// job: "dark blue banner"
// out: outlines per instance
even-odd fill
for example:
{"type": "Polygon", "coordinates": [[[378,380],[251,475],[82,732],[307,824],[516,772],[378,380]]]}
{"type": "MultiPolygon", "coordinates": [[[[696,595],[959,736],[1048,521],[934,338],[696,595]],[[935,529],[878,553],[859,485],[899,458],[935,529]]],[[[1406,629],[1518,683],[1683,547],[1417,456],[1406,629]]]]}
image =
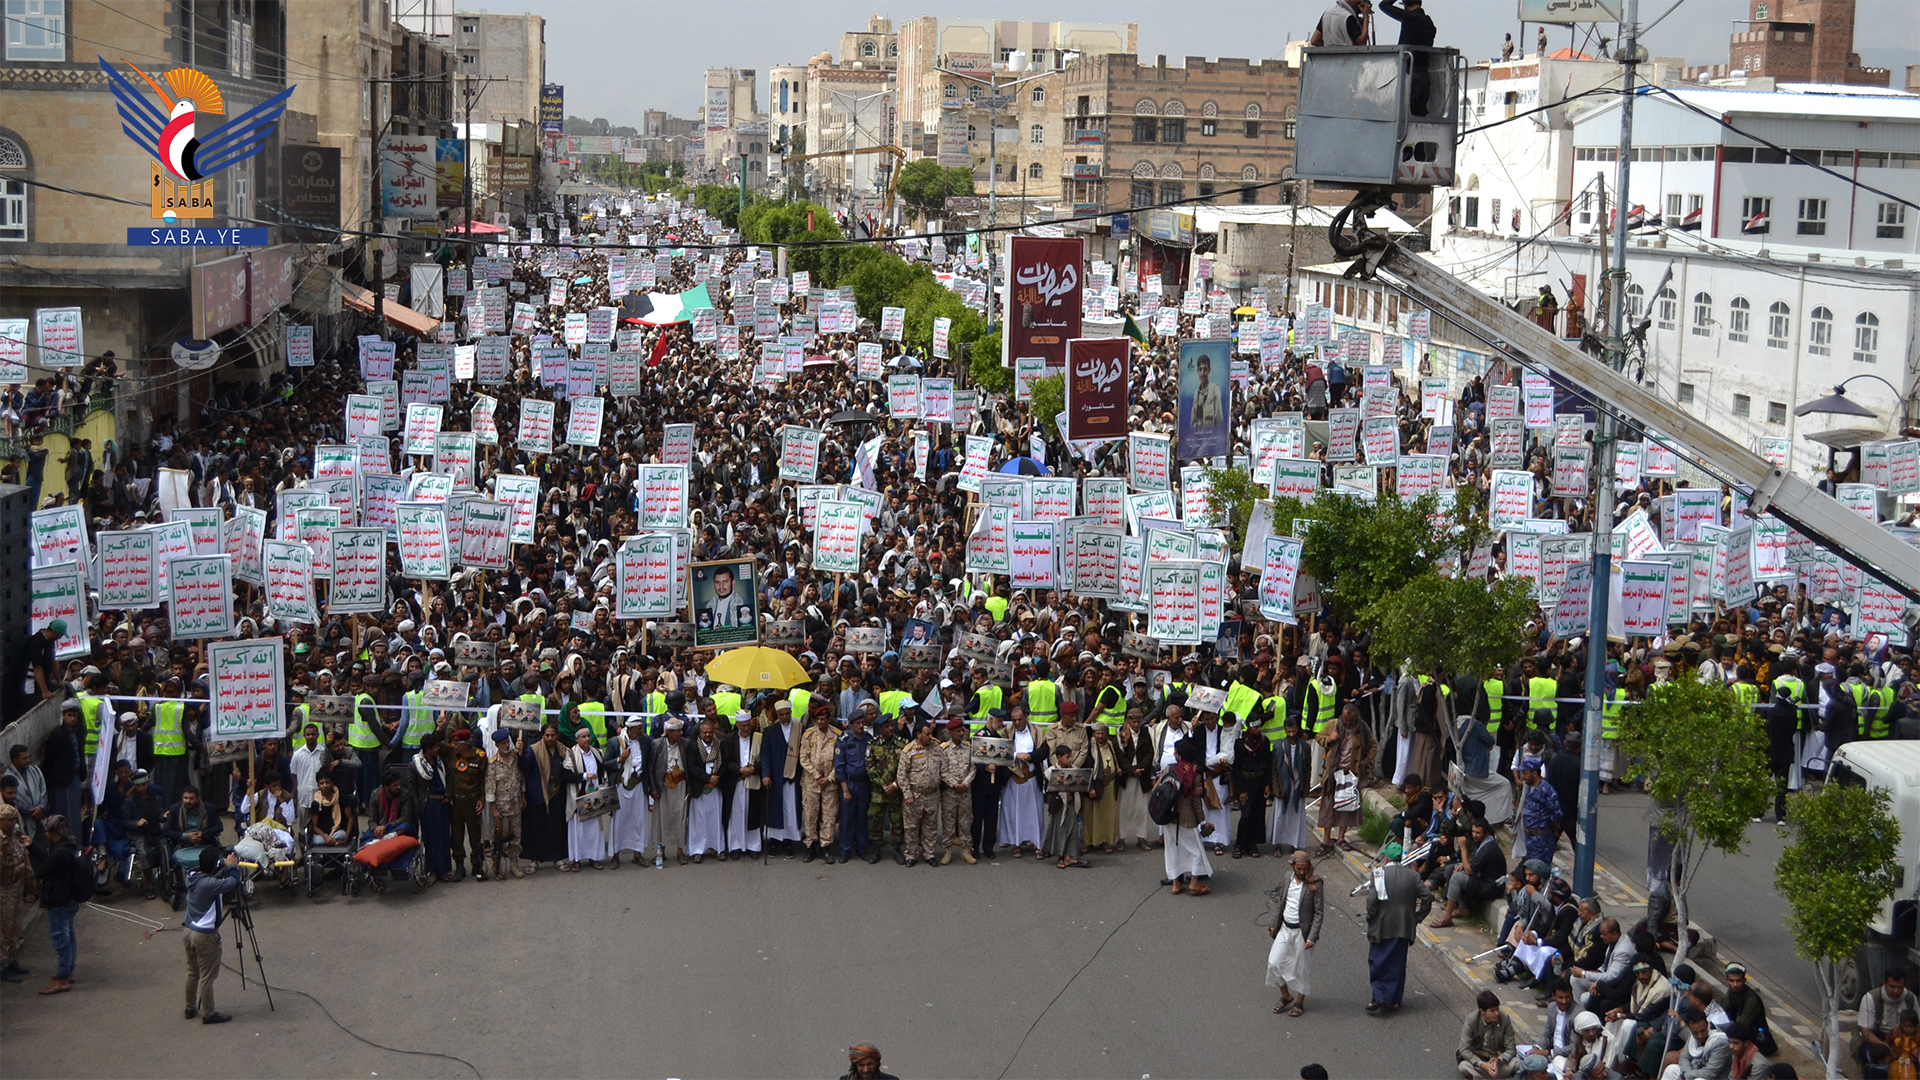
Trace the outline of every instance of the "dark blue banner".
{"type": "Polygon", "coordinates": [[[171,226],[128,228],[128,246],[265,246],[269,244],[269,229],[265,227],[231,228],[171,226]]]}

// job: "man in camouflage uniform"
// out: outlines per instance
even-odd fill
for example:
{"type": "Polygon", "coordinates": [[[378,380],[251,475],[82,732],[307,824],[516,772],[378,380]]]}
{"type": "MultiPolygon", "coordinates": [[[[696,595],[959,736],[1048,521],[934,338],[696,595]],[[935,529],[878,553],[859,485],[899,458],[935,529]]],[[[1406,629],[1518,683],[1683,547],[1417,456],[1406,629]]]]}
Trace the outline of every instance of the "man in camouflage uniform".
{"type": "Polygon", "coordinates": [[[971,760],[970,738],[965,722],[955,716],[946,722],[947,739],[938,748],[941,776],[941,824],[944,835],[944,850],[940,861],[942,865],[952,862],[955,846],[966,864],[974,864],[976,859],[971,850],[971,827],[972,823],[971,788],[975,767],[971,760]]]}
{"type": "Polygon", "coordinates": [[[879,714],[876,735],[867,748],[868,779],[871,786],[868,863],[878,863],[881,843],[890,843],[896,863],[904,863],[903,844],[902,795],[896,778],[899,755],[906,744],[896,735],[894,718],[885,714],[879,714]]]}
{"type": "Polygon", "coordinates": [[[823,697],[817,696],[808,705],[816,725],[802,733],[799,749],[800,768],[802,775],[802,825],[803,843],[807,850],[802,862],[811,862],[818,858],[830,864],[839,861],[835,847],[841,794],[835,779],[835,751],[838,734],[831,725],[831,714],[823,697]]]}
{"type": "Polygon", "coordinates": [[[520,863],[522,818],[525,800],[525,783],[510,732],[504,728],[497,728],[492,735],[494,750],[484,774],[484,797],[492,822],[492,843],[493,877],[497,880],[501,877],[504,857],[506,872],[516,879],[524,876],[520,863]]]}
{"type": "Polygon", "coordinates": [[[914,741],[900,752],[896,778],[904,800],[905,836],[905,866],[915,866],[917,857],[922,855],[930,865],[938,865],[937,854],[940,839],[939,818],[942,785],[939,753],[932,740],[932,724],[924,721],[916,730],[914,741]]]}

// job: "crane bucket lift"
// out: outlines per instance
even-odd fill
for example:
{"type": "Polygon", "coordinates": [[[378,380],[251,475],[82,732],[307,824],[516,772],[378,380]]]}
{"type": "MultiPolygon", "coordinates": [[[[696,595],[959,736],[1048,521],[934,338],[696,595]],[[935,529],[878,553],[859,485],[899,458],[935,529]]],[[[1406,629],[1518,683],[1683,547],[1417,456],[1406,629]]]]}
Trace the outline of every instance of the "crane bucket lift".
{"type": "Polygon", "coordinates": [[[1393,195],[1451,182],[1459,118],[1457,52],[1406,47],[1305,49],[1302,68],[1296,175],[1328,186],[1357,188],[1357,195],[1330,223],[1329,242],[1340,257],[1355,259],[1347,277],[1385,278],[1412,298],[1467,329],[1521,367],[1549,372],[1614,416],[1648,428],[1648,437],[1749,495],[1749,515],[1771,514],[1829,551],[1920,603],[1920,549],[1847,507],[1811,483],[1774,466],[1715,427],[1653,395],[1604,361],[1579,349],[1366,226],[1366,214],[1391,204],[1393,195]],[[1415,82],[1426,83],[1424,102],[1415,82]]]}
{"type": "Polygon", "coordinates": [[[890,219],[898,181],[907,157],[905,151],[896,145],[888,144],[875,146],[817,152],[808,154],[788,156],[784,160],[789,166],[812,160],[870,154],[888,154],[895,158],[882,205],[881,221],[883,226],[890,219]]]}

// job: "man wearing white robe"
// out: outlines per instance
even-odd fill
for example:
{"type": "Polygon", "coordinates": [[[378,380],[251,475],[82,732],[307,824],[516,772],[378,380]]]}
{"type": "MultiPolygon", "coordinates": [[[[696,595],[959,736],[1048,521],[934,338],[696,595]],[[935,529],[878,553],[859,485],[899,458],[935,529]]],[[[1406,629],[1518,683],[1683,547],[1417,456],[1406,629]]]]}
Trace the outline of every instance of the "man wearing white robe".
{"type": "Polygon", "coordinates": [[[719,789],[720,750],[713,721],[709,719],[701,722],[699,736],[687,746],[687,753],[700,755],[707,781],[703,789],[687,803],[687,853],[697,862],[708,854],[724,857],[726,840],[721,811],[722,794],[719,789]]]}
{"type": "Polygon", "coordinates": [[[751,714],[743,710],[735,714],[735,732],[730,738],[734,739],[738,757],[733,758],[739,770],[737,782],[730,788],[724,850],[732,857],[743,851],[756,855],[761,852],[761,829],[748,829],[750,798],[762,786],[759,772],[760,741],[751,714]]]}
{"type": "Polygon", "coordinates": [[[608,850],[617,865],[620,852],[633,851],[636,866],[643,864],[653,848],[646,776],[648,764],[646,756],[645,719],[639,715],[627,718],[624,738],[617,740],[614,772],[618,785],[619,807],[614,816],[613,833],[608,850]]]}
{"type": "Polygon", "coordinates": [[[591,746],[592,730],[583,726],[577,731],[577,743],[567,751],[566,762],[568,769],[581,779],[571,786],[567,809],[568,869],[576,869],[583,863],[598,868],[600,861],[607,857],[607,815],[582,819],[578,813],[580,797],[603,787],[607,781],[598,752],[591,746]]]}

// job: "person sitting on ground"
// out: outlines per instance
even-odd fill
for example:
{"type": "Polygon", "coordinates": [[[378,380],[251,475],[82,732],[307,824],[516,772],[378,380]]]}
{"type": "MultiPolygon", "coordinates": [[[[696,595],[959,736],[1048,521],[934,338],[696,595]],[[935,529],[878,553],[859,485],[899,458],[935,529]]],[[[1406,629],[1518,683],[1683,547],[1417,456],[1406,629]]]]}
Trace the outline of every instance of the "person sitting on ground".
{"type": "Polygon", "coordinates": [[[1499,896],[1507,875],[1507,860],[1498,843],[1484,820],[1475,820],[1470,841],[1472,854],[1468,861],[1453,869],[1445,883],[1446,904],[1439,918],[1428,924],[1434,928],[1451,927],[1456,912],[1499,896]]]}
{"type": "Polygon", "coordinates": [[[1516,1062],[1517,1046],[1513,1025],[1506,1019],[1498,995],[1491,991],[1481,991],[1476,998],[1476,1011],[1464,1021],[1456,1048],[1456,1063],[1458,1075],[1469,1080],[1501,1080],[1513,1076],[1516,1062]]]}

